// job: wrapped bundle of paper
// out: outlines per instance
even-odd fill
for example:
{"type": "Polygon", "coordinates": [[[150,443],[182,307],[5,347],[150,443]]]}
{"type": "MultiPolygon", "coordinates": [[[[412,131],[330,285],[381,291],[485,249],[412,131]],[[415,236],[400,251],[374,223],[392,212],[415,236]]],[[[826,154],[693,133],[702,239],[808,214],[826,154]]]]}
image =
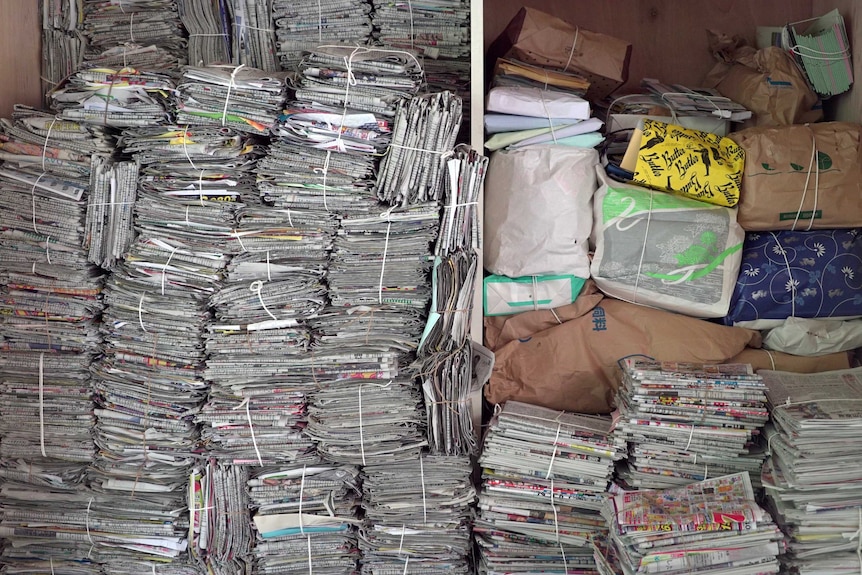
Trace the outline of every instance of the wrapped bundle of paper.
{"type": "Polygon", "coordinates": [[[441,199],[445,193],[446,179],[446,160],[451,157],[461,122],[461,100],[448,91],[402,100],[397,110],[393,126],[392,138],[385,156],[381,162],[376,187],[377,197],[385,202],[404,206],[441,199]]]}
{"type": "Polygon", "coordinates": [[[228,20],[227,7],[223,1],[214,2],[210,0],[179,0],[178,5],[179,16],[185,28],[188,32],[188,64],[195,66],[207,66],[215,64],[225,64],[231,62],[231,30],[228,20]]]}
{"type": "MultiPolygon", "coordinates": [[[[304,432],[317,443],[319,452],[327,460],[343,464],[362,465],[383,464],[417,457],[426,443],[420,393],[411,379],[397,378],[391,370],[386,383],[358,380],[345,371],[343,379],[329,383],[321,390],[311,394],[308,412],[308,426],[304,432]]],[[[367,367],[377,373],[387,373],[381,368],[387,363],[394,368],[395,352],[376,352],[369,349],[362,353],[351,353],[354,363],[364,356],[367,367]]]]}
{"type": "Polygon", "coordinates": [[[768,419],[765,384],[748,364],[728,364],[714,365],[662,362],[639,358],[628,358],[622,363],[623,375],[617,398],[620,419],[615,431],[615,440],[628,443],[628,458],[619,478],[631,487],[664,488],[746,470],[758,479],[752,482],[759,487],[759,471],[766,455],[764,445],[758,441],[762,427],[768,419]]]}
{"type": "Polygon", "coordinates": [[[862,457],[862,451],[854,438],[862,417],[862,368],[811,374],[802,374],[765,370],[758,371],[766,384],[773,425],[767,426],[766,435],[771,454],[763,468],[763,485],[766,490],[768,508],[787,537],[788,554],[781,558],[785,570],[802,575],[814,575],[824,573],[855,573],[859,568],[858,543],[853,535],[858,532],[862,495],[859,481],[862,457]]]}
{"type": "Polygon", "coordinates": [[[355,573],[359,551],[356,541],[355,526],[359,524],[357,517],[360,495],[357,467],[319,463],[299,466],[269,466],[253,469],[247,485],[257,539],[254,546],[255,563],[252,573],[264,575],[289,575],[299,573],[323,573],[329,575],[355,573]]]}
{"type": "Polygon", "coordinates": [[[174,87],[173,81],[166,75],[141,71],[131,68],[95,68],[88,70],[81,70],[69,77],[68,81],[51,91],[47,96],[52,108],[56,109],[63,120],[114,127],[146,126],[165,122],[169,115],[170,100],[174,87]]]}
{"type": "Polygon", "coordinates": [[[482,568],[488,573],[529,573],[559,570],[566,572],[591,572],[597,569],[589,542],[607,532],[607,523],[598,513],[607,496],[605,491],[613,470],[614,461],[622,458],[622,452],[614,446],[610,437],[611,418],[571,414],[509,400],[491,422],[479,462],[482,467],[482,489],[479,499],[480,514],[474,525],[482,568]]]}
{"type": "Polygon", "coordinates": [[[393,117],[400,100],[416,94],[422,82],[422,68],[416,56],[406,51],[364,47],[320,46],[303,57],[300,82],[296,94],[296,100],[314,102],[321,105],[358,111],[367,111],[387,117],[393,117]]]}
{"type": "Polygon", "coordinates": [[[272,26],[271,2],[261,2],[257,0],[226,0],[232,23],[232,49],[233,63],[252,67],[271,72],[280,70],[276,53],[275,31],[272,26]]]}
{"type": "Polygon", "coordinates": [[[107,158],[94,156],[93,160],[91,186],[88,203],[86,220],[87,228],[85,245],[89,248],[87,260],[108,270],[115,268],[134,240],[133,215],[138,183],[139,166],[137,162],[116,162],[107,158]]]}
{"type": "Polygon", "coordinates": [[[176,73],[186,62],[186,41],[182,24],[179,17],[176,0],[83,0],[83,9],[81,30],[87,41],[87,50],[85,56],[87,67],[100,66],[132,67],[176,73]]]}
{"type": "Polygon", "coordinates": [[[474,455],[478,449],[476,437],[474,433],[471,408],[472,382],[472,371],[471,346],[466,341],[461,348],[448,352],[432,354],[418,361],[427,417],[427,428],[431,453],[450,455],[474,455]]]}
{"type": "Polygon", "coordinates": [[[319,2],[312,0],[274,0],[272,12],[277,40],[277,53],[283,70],[296,70],[305,52],[313,50],[318,46],[330,44],[344,44],[354,46],[368,44],[372,31],[371,6],[366,0],[326,0],[319,2]]]}
{"type": "Polygon", "coordinates": [[[77,2],[60,3],[56,2],[41,2],[42,56],[41,76],[42,82],[42,94],[46,93],[74,71],[79,68],[82,61],[85,47],[85,42],[79,31],[80,26],[77,2]]]}
{"type": "Polygon", "coordinates": [[[286,95],[286,88],[283,76],[241,64],[237,66],[217,65],[202,67],[190,66],[184,69],[178,88],[177,124],[220,126],[259,135],[269,135],[270,129],[274,126],[283,107],[286,95]]]}
{"type": "Polygon", "coordinates": [[[470,2],[465,0],[439,0],[419,1],[373,0],[374,11],[375,39],[384,46],[411,50],[433,59],[441,58],[445,59],[468,58],[470,53],[470,2]]]}
{"type": "Polygon", "coordinates": [[[469,125],[468,120],[471,116],[471,108],[472,104],[470,87],[471,83],[470,60],[466,58],[451,60],[425,58],[422,63],[425,80],[425,91],[431,93],[447,91],[455,94],[462,100],[462,123],[458,138],[459,142],[469,141],[469,125]]]}
{"type": "Polygon", "coordinates": [[[472,467],[469,458],[425,455],[416,458],[383,465],[369,465],[363,469],[363,506],[365,523],[360,532],[359,545],[362,550],[362,573],[410,572],[467,574],[472,572],[470,559],[472,542],[469,526],[476,495],[471,479],[472,467]]]}
{"type": "Polygon", "coordinates": [[[249,572],[251,563],[252,533],[248,512],[249,501],[246,489],[248,478],[248,468],[241,466],[223,466],[210,459],[206,465],[193,470],[189,482],[190,554],[200,564],[205,566],[206,572],[221,575],[249,572]]]}
{"type": "Polygon", "coordinates": [[[610,524],[610,553],[605,555],[601,546],[596,549],[596,559],[601,575],[622,573],[637,574],[656,573],[748,573],[767,574],[780,572],[777,556],[783,552],[783,537],[768,513],[757,505],[747,472],[742,472],[667,490],[649,490],[619,493],[607,499],[602,508],[602,514],[610,524]]]}

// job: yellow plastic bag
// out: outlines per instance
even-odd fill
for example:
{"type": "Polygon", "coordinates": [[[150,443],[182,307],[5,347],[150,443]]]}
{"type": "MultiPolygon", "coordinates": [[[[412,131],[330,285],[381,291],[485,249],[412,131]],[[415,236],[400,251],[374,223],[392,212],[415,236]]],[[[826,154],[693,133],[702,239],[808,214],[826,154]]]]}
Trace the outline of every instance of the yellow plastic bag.
{"type": "Polygon", "coordinates": [[[744,150],[728,138],[659,121],[645,119],[632,139],[622,166],[633,172],[633,182],[654,189],[681,195],[709,203],[727,207],[734,207],[739,200],[741,180],[744,166],[744,150]],[[635,165],[627,168],[626,163],[635,165]]]}

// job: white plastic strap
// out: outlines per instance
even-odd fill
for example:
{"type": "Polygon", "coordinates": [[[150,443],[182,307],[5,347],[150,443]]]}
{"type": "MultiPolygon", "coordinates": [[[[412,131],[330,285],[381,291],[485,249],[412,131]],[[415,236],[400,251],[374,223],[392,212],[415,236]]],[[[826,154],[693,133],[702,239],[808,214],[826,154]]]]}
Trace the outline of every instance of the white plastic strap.
{"type": "Polygon", "coordinates": [[[185,221],[186,225],[190,225],[191,222],[189,220],[189,210],[190,206],[186,205],[185,214],[185,221]]]}
{"type": "Polygon", "coordinates": [[[633,296],[633,303],[637,303],[638,296],[639,282],[646,249],[648,240],[651,221],[651,217],[653,209],[653,204],[654,192],[650,189],[650,199],[649,208],[640,257],[636,275],[633,296]]]}
{"type": "MultiPolygon", "coordinates": [[[[401,537],[400,536],[399,548],[397,553],[399,557],[402,555],[404,537],[405,533],[405,526],[406,525],[402,524],[401,537]]],[[[409,554],[405,558],[405,563],[404,568],[403,575],[406,575],[409,563],[409,554]]]]}
{"type": "Polygon", "coordinates": [[[362,461],[363,466],[367,465],[366,464],[366,456],[364,446],[363,414],[362,403],[362,384],[360,384],[358,390],[359,433],[360,445],[362,461]]]}
{"type": "Polygon", "coordinates": [[[232,234],[233,238],[234,236],[238,241],[243,252],[247,252],[248,251],[246,247],[244,245],[242,241],[242,235],[236,230],[234,230],[232,234]]]}
{"type": "Polygon", "coordinates": [[[294,227],[292,220],[291,210],[288,208],[287,207],[287,212],[288,220],[290,227],[294,227]]]}
{"type": "Polygon", "coordinates": [[[704,474],[703,481],[706,481],[708,478],[708,463],[705,462],[704,465],[705,466],[704,470],[704,474]]]}
{"type": "Polygon", "coordinates": [[[554,308],[550,308],[549,310],[552,314],[558,323],[558,324],[562,324],[563,323],[561,319],[557,313],[554,308]]]}
{"type": "Polygon", "coordinates": [[[568,59],[563,71],[567,72],[568,68],[572,61],[578,39],[579,33],[579,27],[576,27],[575,33],[572,45],[568,59]]]}
{"type": "Polygon", "coordinates": [[[551,505],[554,516],[555,532],[556,540],[560,550],[564,565],[564,573],[568,573],[568,567],[566,554],[560,539],[560,532],[559,527],[558,514],[555,502],[554,482],[552,478],[550,481],[550,489],[551,505]]]}
{"type": "Polygon", "coordinates": [[[695,427],[693,423],[690,426],[690,432],[686,446],[683,451],[688,451],[691,444],[694,433],[694,431],[695,427]]]}
{"type": "Polygon", "coordinates": [[[90,513],[91,505],[94,499],[93,497],[90,497],[87,506],[85,523],[86,533],[89,541],[91,545],[91,549],[95,544],[91,536],[89,527],[90,513]]]}
{"type": "MultiPolygon", "coordinates": [[[[531,276],[532,291],[533,311],[538,311],[538,279],[536,275],[531,276]]],[[[559,427],[558,432],[559,434],[559,427]]]]}
{"type": "Polygon", "coordinates": [[[549,111],[547,107],[546,102],[544,95],[544,91],[540,91],[540,95],[542,106],[544,110],[546,119],[547,119],[550,130],[551,135],[553,139],[554,144],[557,144],[557,139],[555,133],[555,129],[553,120],[549,111]]]}
{"type": "Polygon", "coordinates": [[[186,125],[184,129],[183,138],[183,150],[186,157],[189,163],[194,170],[198,170],[197,166],[196,166],[191,158],[187,148],[187,141],[189,137],[189,132],[190,126],[186,125]]]}
{"type": "Polygon", "coordinates": [[[37,228],[36,217],[36,201],[35,190],[39,182],[47,173],[43,171],[37,178],[33,185],[31,189],[31,206],[32,224],[34,233],[38,234],[40,233],[37,228]]]}
{"type": "Polygon", "coordinates": [[[770,350],[768,350],[764,349],[764,350],[767,354],[770,360],[772,369],[773,371],[776,370],[776,366],[773,355],[772,354],[770,350]]]}
{"type": "Polygon", "coordinates": [[[269,250],[266,251],[267,281],[272,281],[271,278],[270,254],[269,250]]]}
{"type": "MultiPolygon", "coordinates": [[[[454,155],[454,152],[451,150],[447,150],[443,151],[407,146],[395,143],[390,143],[388,148],[397,148],[431,154],[439,155],[444,157],[448,157],[454,155]]],[[[469,205],[468,203],[463,205],[469,205]]]]}
{"type": "Polygon", "coordinates": [[[234,409],[239,409],[244,406],[253,446],[257,457],[259,466],[263,467],[262,458],[257,443],[252,420],[250,414],[250,404],[248,396],[238,405],[234,409]]]}
{"type": "Polygon", "coordinates": [[[407,0],[408,7],[410,16],[410,35],[411,49],[415,49],[415,43],[414,22],[414,18],[411,0],[407,0]]]}
{"type": "Polygon", "coordinates": [[[299,522],[300,534],[305,534],[302,513],[304,490],[306,475],[307,466],[303,465],[300,487],[298,516],[299,522]]]}
{"type": "Polygon", "coordinates": [[[422,456],[420,455],[419,459],[420,467],[420,473],[422,489],[423,516],[423,523],[427,525],[427,507],[426,492],[424,470],[424,465],[422,456]]]}
{"type": "Polygon", "coordinates": [[[146,292],[142,292],[139,301],[138,310],[138,314],[139,324],[141,328],[144,333],[149,333],[147,329],[145,328],[142,317],[143,311],[143,303],[146,292]]]}
{"type": "Polygon", "coordinates": [[[167,268],[168,268],[173,257],[177,250],[178,250],[179,246],[175,246],[172,250],[166,262],[163,267],[161,277],[161,295],[165,296],[165,287],[167,268]]]}
{"type": "Polygon", "coordinates": [[[795,317],[796,295],[797,287],[792,274],[792,270],[789,264],[785,248],[781,245],[777,236],[774,232],[769,232],[773,238],[780,254],[782,255],[788,274],[788,280],[787,284],[790,288],[791,302],[791,317],[795,317]]]}
{"type": "Polygon", "coordinates": [[[817,209],[819,186],[819,163],[817,160],[816,138],[812,135],[812,151],[804,187],[802,193],[799,206],[796,213],[791,230],[795,230],[802,211],[808,188],[812,170],[815,170],[814,204],[808,226],[805,231],[810,231],[813,224],[817,209]]]}
{"type": "MultiPolygon", "coordinates": [[[[323,203],[326,211],[330,212],[327,202],[327,178],[331,155],[331,151],[326,149],[326,156],[322,172],[323,203]]],[[[340,131],[339,136],[340,138],[340,131]]]]}
{"type": "Polygon", "coordinates": [[[386,217],[387,221],[387,226],[384,247],[382,258],[378,289],[378,303],[382,305],[383,301],[382,295],[386,261],[388,253],[389,242],[392,222],[389,218],[391,212],[387,211],[380,217],[386,217]]]}
{"type": "Polygon", "coordinates": [[[322,43],[322,9],[321,0],[318,0],[317,4],[318,6],[318,41],[322,43]]]}
{"type": "Polygon", "coordinates": [[[203,177],[205,170],[200,170],[198,180],[199,202],[201,206],[205,206],[204,202],[203,177]]]}
{"type": "Polygon", "coordinates": [[[551,476],[554,463],[557,452],[557,442],[558,442],[561,430],[561,423],[558,423],[554,440],[553,439],[552,453],[550,461],[548,468],[546,472],[545,479],[549,479],[551,476]]]}
{"type": "Polygon", "coordinates": [[[261,305],[264,310],[272,319],[277,321],[278,319],[267,307],[262,297],[262,292],[263,282],[260,280],[256,280],[250,284],[250,291],[256,294],[261,305]]]}
{"type": "Polygon", "coordinates": [[[47,132],[44,145],[43,146],[41,162],[41,168],[44,172],[46,169],[45,165],[47,149],[52,130],[56,122],[56,115],[52,120],[47,132]]]}
{"type": "Polygon", "coordinates": [[[307,537],[307,551],[308,573],[310,575],[312,575],[313,571],[312,550],[311,540],[311,536],[309,534],[307,537]]]}
{"type": "MultiPolygon", "coordinates": [[[[134,13],[133,11],[130,15],[129,31],[130,39],[132,43],[136,43],[133,30],[134,13]]],[[[124,53],[124,58],[125,56],[125,51],[124,53]]]]}
{"type": "Polygon", "coordinates": [[[222,115],[221,120],[221,125],[225,126],[226,119],[229,102],[230,95],[233,87],[234,87],[236,75],[240,69],[246,65],[244,64],[240,64],[231,72],[230,79],[228,86],[222,115]]]}
{"type": "Polygon", "coordinates": [[[53,563],[53,559],[49,557],[50,567],[51,575],[55,575],[55,573],[53,563]]]}
{"type": "Polygon", "coordinates": [[[44,412],[44,352],[39,355],[39,371],[38,375],[39,381],[39,409],[40,431],[40,447],[42,456],[47,457],[45,446],[44,412]]]}

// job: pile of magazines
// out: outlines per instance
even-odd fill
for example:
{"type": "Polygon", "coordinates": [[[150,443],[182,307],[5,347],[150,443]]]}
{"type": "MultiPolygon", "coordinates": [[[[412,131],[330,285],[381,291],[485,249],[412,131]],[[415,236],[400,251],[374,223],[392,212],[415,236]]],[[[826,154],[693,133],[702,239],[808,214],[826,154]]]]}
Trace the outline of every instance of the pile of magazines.
{"type": "Polygon", "coordinates": [[[628,457],[620,472],[620,478],[627,486],[645,488],[665,488],[746,470],[754,478],[754,485],[759,486],[759,472],[766,455],[765,443],[759,440],[763,426],[768,419],[765,384],[748,364],[728,364],[714,365],[665,362],[633,357],[624,360],[622,381],[617,397],[620,419],[615,431],[616,441],[627,443],[628,457]]]}
{"type": "Polygon", "coordinates": [[[596,568],[590,541],[607,533],[607,523],[598,513],[607,497],[605,492],[613,470],[614,461],[623,455],[611,442],[611,418],[565,413],[509,400],[492,421],[478,462],[482,467],[482,488],[479,500],[480,513],[474,527],[483,573],[494,574],[552,572],[589,572],[596,568]]]}
{"type": "Polygon", "coordinates": [[[747,473],[742,472],[667,490],[649,490],[619,493],[608,499],[602,507],[602,514],[610,524],[610,541],[596,541],[595,554],[599,572],[603,575],[662,573],[671,574],[726,573],[762,575],[780,572],[777,556],[784,552],[784,537],[767,512],[754,501],[754,493],[747,473]]]}
{"type": "Polygon", "coordinates": [[[862,419],[862,368],[813,374],[801,374],[762,370],[774,422],[766,432],[771,455],[764,466],[763,478],[769,509],[788,538],[788,553],[782,560],[788,572],[810,575],[856,572],[860,567],[858,538],[862,508],[862,449],[856,439],[862,419]]]}

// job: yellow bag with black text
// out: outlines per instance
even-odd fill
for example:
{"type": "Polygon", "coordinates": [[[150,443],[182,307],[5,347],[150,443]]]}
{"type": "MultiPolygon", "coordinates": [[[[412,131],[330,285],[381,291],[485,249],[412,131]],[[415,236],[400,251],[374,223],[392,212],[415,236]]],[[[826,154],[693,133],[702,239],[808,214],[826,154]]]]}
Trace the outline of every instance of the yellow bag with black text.
{"type": "Polygon", "coordinates": [[[640,123],[630,142],[621,167],[633,173],[632,181],[637,184],[661,191],[677,194],[720,206],[733,207],[739,201],[740,187],[744,165],[744,150],[729,138],[644,118],[640,123]]]}

